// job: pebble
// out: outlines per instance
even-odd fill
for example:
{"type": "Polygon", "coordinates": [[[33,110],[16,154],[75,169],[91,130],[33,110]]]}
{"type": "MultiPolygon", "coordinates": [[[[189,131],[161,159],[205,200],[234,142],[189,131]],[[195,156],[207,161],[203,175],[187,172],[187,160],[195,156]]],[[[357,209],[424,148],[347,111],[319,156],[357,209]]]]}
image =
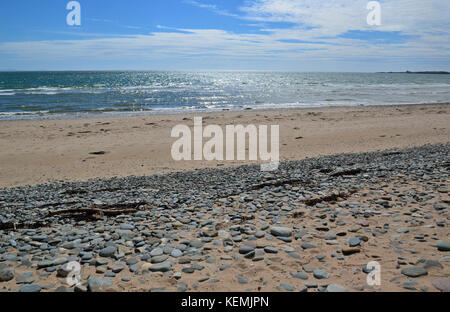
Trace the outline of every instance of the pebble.
{"type": "Polygon", "coordinates": [[[42,287],[38,284],[30,284],[32,285],[27,285],[21,286],[18,290],[19,292],[23,292],[32,293],[41,292],[42,287]]]}
{"type": "Polygon", "coordinates": [[[170,255],[172,255],[170,256],[174,258],[178,258],[182,256],[183,256],[183,252],[178,249],[174,249],[175,250],[172,250],[170,255]]]}
{"type": "Polygon", "coordinates": [[[337,292],[341,293],[344,292],[348,292],[348,290],[344,287],[340,285],[335,284],[331,284],[327,286],[326,291],[329,292],[337,292]]]}
{"type": "Polygon", "coordinates": [[[433,281],[432,284],[435,288],[442,292],[450,292],[450,279],[446,278],[442,278],[433,281]]]}
{"type": "Polygon", "coordinates": [[[164,251],[163,253],[163,249],[158,247],[158,248],[153,249],[150,253],[150,256],[153,257],[159,256],[163,255],[164,251]]]}
{"type": "Polygon", "coordinates": [[[109,246],[99,251],[99,255],[102,257],[113,257],[117,250],[117,248],[113,246],[109,246]]]}
{"type": "Polygon", "coordinates": [[[13,268],[8,266],[3,267],[5,268],[0,268],[0,282],[7,282],[13,279],[15,275],[15,272],[13,268]]]}
{"type": "Polygon", "coordinates": [[[342,251],[343,255],[347,255],[345,256],[351,255],[356,253],[360,253],[360,248],[346,248],[342,249],[342,251]]]}
{"type": "Polygon", "coordinates": [[[437,244],[437,247],[439,251],[443,251],[445,252],[450,251],[450,242],[443,241],[439,241],[437,244]]]}
{"type": "Polygon", "coordinates": [[[87,284],[88,284],[87,288],[89,292],[105,292],[112,291],[113,289],[113,283],[110,279],[98,277],[92,277],[88,279],[87,284]]]}
{"type": "Polygon", "coordinates": [[[33,276],[33,272],[29,271],[22,274],[16,278],[16,283],[19,284],[30,284],[34,282],[35,280],[33,276]]]}
{"type": "Polygon", "coordinates": [[[306,280],[310,277],[307,274],[300,271],[299,272],[293,273],[291,271],[290,275],[294,278],[305,280],[306,280]]]}
{"type": "Polygon", "coordinates": [[[295,289],[296,288],[288,284],[282,283],[281,282],[280,287],[287,291],[294,291],[295,289]]]}
{"type": "Polygon", "coordinates": [[[355,247],[360,245],[361,243],[360,239],[358,238],[350,238],[348,241],[350,247],[355,247]]]}
{"type": "Polygon", "coordinates": [[[401,273],[406,276],[415,278],[418,277],[423,276],[428,274],[427,270],[425,268],[421,267],[413,266],[414,267],[410,267],[402,269],[401,273]]]}
{"type": "Polygon", "coordinates": [[[317,269],[313,271],[313,274],[315,278],[320,279],[328,279],[329,277],[329,273],[326,271],[321,269],[317,269]]]}
{"type": "Polygon", "coordinates": [[[276,254],[278,253],[278,249],[274,247],[273,247],[268,246],[264,248],[264,251],[267,253],[272,254],[276,254]]]}
{"type": "Polygon", "coordinates": [[[273,227],[270,229],[270,233],[275,236],[278,237],[290,237],[292,234],[292,230],[286,227],[273,227]]]}
{"type": "Polygon", "coordinates": [[[245,277],[241,275],[237,275],[236,277],[238,281],[239,284],[246,284],[248,283],[248,279],[245,277]]]}
{"type": "Polygon", "coordinates": [[[318,286],[319,285],[315,282],[309,282],[305,284],[305,287],[310,288],[317,288],[318,286]]]}
{"type": "Polygon", "coordinates": [[[152,272],[167,272],[171,270],[172,268],[172,263],[169,261],[167,261],[162,263],[156,264],[154,265],[149,267],[149,270],[152,272]]]}
{"type": "Polygon", "coordinates": [[[243,245],[245,246],[240,247],[239,252],[240,254],[244,254],[244,255],[249,253],[253,251],[254,251],[255,247],[247,245],[243,245]]]}

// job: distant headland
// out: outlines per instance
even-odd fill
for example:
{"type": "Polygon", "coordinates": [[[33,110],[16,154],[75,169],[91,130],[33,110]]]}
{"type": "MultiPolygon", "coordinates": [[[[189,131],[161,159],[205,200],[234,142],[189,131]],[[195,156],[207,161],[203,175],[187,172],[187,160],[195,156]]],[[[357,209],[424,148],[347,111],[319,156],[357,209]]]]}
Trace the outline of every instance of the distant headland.
{"type": "Polygon", "coordinates": [[[384,73],[395,74],[414,74],[444,74],[442,75],[450,74],[450,72],[444,71],[419,71],[417,72],[408,71],[404,72],[386,72],[384,73]]]}

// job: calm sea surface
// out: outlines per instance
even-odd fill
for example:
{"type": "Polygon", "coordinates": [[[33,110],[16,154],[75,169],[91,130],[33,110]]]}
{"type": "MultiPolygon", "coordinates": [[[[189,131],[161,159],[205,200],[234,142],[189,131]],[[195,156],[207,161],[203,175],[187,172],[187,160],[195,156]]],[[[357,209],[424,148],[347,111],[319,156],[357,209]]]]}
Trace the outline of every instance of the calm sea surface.
{"type": "Polygon", "coordinates": [[[76,117],[102,115],[157,113],[177,113],[201,111],[237,110],[250,108],[255,109],[274,109],[278,108],[365,105],[409,104],[450,102],[450,75],[355,73],[229,72],[9,72],[0,72],[0,119],[12,119],[62,117],[76,117]]]}

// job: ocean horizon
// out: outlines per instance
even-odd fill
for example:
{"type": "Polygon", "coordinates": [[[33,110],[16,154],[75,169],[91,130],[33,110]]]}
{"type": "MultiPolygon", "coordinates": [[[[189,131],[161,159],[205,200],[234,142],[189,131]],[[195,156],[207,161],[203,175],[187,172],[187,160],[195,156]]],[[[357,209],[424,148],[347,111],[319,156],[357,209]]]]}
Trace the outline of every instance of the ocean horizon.
{"type": "Polygon", "coordinates": [[[404,73],[295,72],[243,71],[35,71],[31,72],[0,72],[0,120],[19,119],[62,118],[127,115],[227,111],[255,109],[310,108],[316,107],[390,105],[439,103],[450,102],[450,75],[409,74],[404,73]]]}

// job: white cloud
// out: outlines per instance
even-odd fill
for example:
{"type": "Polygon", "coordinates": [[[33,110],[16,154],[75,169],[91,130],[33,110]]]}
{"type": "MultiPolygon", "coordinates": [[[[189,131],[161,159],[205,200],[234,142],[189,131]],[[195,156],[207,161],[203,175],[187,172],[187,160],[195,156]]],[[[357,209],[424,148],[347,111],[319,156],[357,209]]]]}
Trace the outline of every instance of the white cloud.
{"type": "Polygon", "coordinates": [[[239,17],[238,15],[234,14],[231,13],[225,10],[219,8],[217,5],[209,4],[202,3],[198,1],[194,0],[184,0],[185,3],[195,6],[200,8],[207,9],[217,14],[227,16],[235,17],[239,17]]]}
{"type": "MultiPolygon", "coordinates": [[[[5,60],[12,56],[16,63],[37,61],[42,64],[52,64],[59,60],[107,60],[122,62],[129,60],[153,61],[176,60],[205,65],[212,64],[226,64],[223,62],[235,60],[237,64],[258,63],[265,67],[272,64],[276,68],[278,64],[293,64],[287,68],[302,70],[302,64],[317,64],[317,68],[321,70],[321,62],[330,61],[349,63],[353,62],[366,63],[375,60],[386,63],[401,62],[413,64],[419,59],[425,62],[435,61],[440,62],[449,70],[450,27],[446,12],[450,12],[450,2],[434,0],[421,1],[417,0],[396,0],[382,1],[382,27],[371,27],[366,24],[367,0],[253,0],[238,9],[243,13],[238,18],[254,22],[254,26],[273,25],[262,29],[267,33],[249,34],[238,34],[218,29],[181,29],[164,26],[157,27],[165,32],[153,32],[148,35],[136,35],[74,40],[15,42],[0,43],[0,54],[4,55],[5,60]],[[404,42],[386,44],[364,40],[337,38],[337,36],[350,30],[361,30],[398,31],[405,35],[413,36],[404,42]],[[293,26],[286,28],[278,27],[272,22],[290,22],[293,26]],[[284,39],[297,39],[305,43],[280,42],[284,39]]],[[[207,5],[197,1],[190,1],[191,4],[222,14],[230,14],[214,5],[207,5]]]]}

